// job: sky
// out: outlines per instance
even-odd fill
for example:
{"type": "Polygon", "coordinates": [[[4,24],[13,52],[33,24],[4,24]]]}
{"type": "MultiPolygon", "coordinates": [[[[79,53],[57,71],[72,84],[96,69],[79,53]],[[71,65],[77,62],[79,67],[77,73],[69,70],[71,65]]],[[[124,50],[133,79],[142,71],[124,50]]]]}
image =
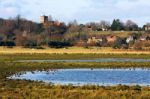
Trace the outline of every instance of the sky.
{"type": "Polygon", "coordinates": [[[132,20],[141,26],[145,24],[150,21],[150,15],[149,11],[150,7],[150,1],[148,0],[0,0],[0,17],[3,18],[12,18],[19,14],[20,15],[24,18],[38,22],[39,22],[39,17],[42,15],[50,15],[52,16],[54,20],[58,20],[66,22],[69,22],[77,19],[78,23],[96,22],[100,22],[102,20],[110,21],[111,22],[115,19],[119,19],[123,21],[124,22],[129,19],[132,20]]]}

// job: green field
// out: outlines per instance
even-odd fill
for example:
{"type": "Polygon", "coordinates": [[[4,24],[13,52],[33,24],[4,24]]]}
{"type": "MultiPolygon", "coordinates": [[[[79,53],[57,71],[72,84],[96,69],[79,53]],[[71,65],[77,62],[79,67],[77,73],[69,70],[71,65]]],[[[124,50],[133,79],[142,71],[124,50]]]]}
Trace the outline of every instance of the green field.
{"type": "Polygon", "coordinates": [[[5,99],[14,99],[19,98],[28,99],[32,98],[33,99],[149,99],[150,97],[150,87],[130,86],[121,86],[123,85],[114,86],[110,87],[110,86],[105,87],[103,86],[89,86],[75,87],[71,85],[67,86],[63,86],[59,85],[55,86],[51,84],[45,84],[41,82],[37,82],[21,80],[9,80],[5,77],[11,76],[10,75],[24,71],[45,70],[51,69],[70,68],[116,68],[137,67],[145,67],[150,68],[150,62],[137,63],[133,62],[120,62],[98,63],[59,63],[37,62],[30,62],[26,63],[22,62],[20,63],[14,61],[21,60],[26,60],[43,59],[41,60],[48,59],[75,59],[96,58],[139,58],[150,59],[150,55],[148,54],[0,54],[0,98],[5,99]]]}

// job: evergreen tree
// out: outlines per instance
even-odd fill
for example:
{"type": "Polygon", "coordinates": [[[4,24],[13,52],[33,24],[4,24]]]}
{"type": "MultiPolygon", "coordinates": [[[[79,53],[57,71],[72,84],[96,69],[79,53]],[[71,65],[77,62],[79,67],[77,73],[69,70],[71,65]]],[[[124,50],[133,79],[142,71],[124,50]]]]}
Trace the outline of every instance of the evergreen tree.
{"type": "Polygon", "coordinates": [[[111,30],[115,31],[119,31],[124,29],[123,23],[119,21],[121,20],[118,19],[114,19],[112,25],[111,26],[111,30]]]}

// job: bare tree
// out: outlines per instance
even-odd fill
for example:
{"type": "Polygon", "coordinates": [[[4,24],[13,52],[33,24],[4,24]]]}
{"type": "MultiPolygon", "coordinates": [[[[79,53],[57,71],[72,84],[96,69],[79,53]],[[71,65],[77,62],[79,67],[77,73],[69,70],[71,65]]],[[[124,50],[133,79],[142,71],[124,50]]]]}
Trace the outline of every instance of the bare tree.
{"type": "Polygon", "coordinates": [[[49,14],[48,21],[53,21],[53,17],[50,15],[49,14]]]}
{"type": "Polygon", "coordinates": [[[126,24],[125,25],[125,29],[129,31],[134,31],[138,30],[138,25],[134,22],[130,20],[127,20],[126,24]]]}
{"type": "Polygon", "coordinates": [[[110,23],[106,21],[102,20],[99,25],[100,25],[100,28],[104,31],[108,31],[106,30],[110,29],[110,23]]]}

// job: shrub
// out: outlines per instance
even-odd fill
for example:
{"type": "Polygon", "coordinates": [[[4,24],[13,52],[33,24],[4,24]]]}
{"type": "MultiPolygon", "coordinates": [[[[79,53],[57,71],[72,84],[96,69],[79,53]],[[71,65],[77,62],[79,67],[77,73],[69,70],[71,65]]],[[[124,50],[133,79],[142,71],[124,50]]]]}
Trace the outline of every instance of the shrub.
{"type": "Polygon", "coordinates": [[[132,48],[135,42],[134,41],[130,41],[128,45],[129,45],[129,49],[131,46],[132,48]]]}
{"type": "Polygon", "coordinates": [[[115,48],[124,48],[124,46],[127,50],[128,45],[127,47],[126,40],[123,38],[117,38],[117,40],[113,43],[112,47],[115,48]],[[123,46],[122,47],[122,45],[123,45],[123,46]]]}
{"type": "Polygon", "coordinates": [[[39,49],[46,49],[40,46],[37,46],[34,48],[39,49]]]}
{"type": "Polygon", "coordinates": [[[88,46],[86,42],[82,41],[79,41],[73,44],[74,46],[83,47],[87,47],[88,46]]]}
{"type": "Polygon", "coordinates": [[[36,41],[34,40],[27,40],[23,43],[23,47],[28,48],[36,48],[38,46],[36,41]]]}
{"type": "Polygon", "coordinates": [[[71,46],[73,45],[69,42],[67,41],[49,41],[48,44],[49,47],[54,48],[61,48],[71,46]]]}
{"type": "Polygon", "coordinates": [[[143,47],[150,47],[150,41],[143,41],[143,47]]]}
{"type": "Polygon", "coordinates": [[[136,50],[142,50],[143,49],[142,46],[143,46],[142,42],[138,41],[140,42],[135,42],[133,48],[136,50]]]}
{"type": "Polygon", "coordinates": [[[0,41],[0,46],[4,46],[11,47],[16,46],[15,42],[13,41],[0,41]]]}

